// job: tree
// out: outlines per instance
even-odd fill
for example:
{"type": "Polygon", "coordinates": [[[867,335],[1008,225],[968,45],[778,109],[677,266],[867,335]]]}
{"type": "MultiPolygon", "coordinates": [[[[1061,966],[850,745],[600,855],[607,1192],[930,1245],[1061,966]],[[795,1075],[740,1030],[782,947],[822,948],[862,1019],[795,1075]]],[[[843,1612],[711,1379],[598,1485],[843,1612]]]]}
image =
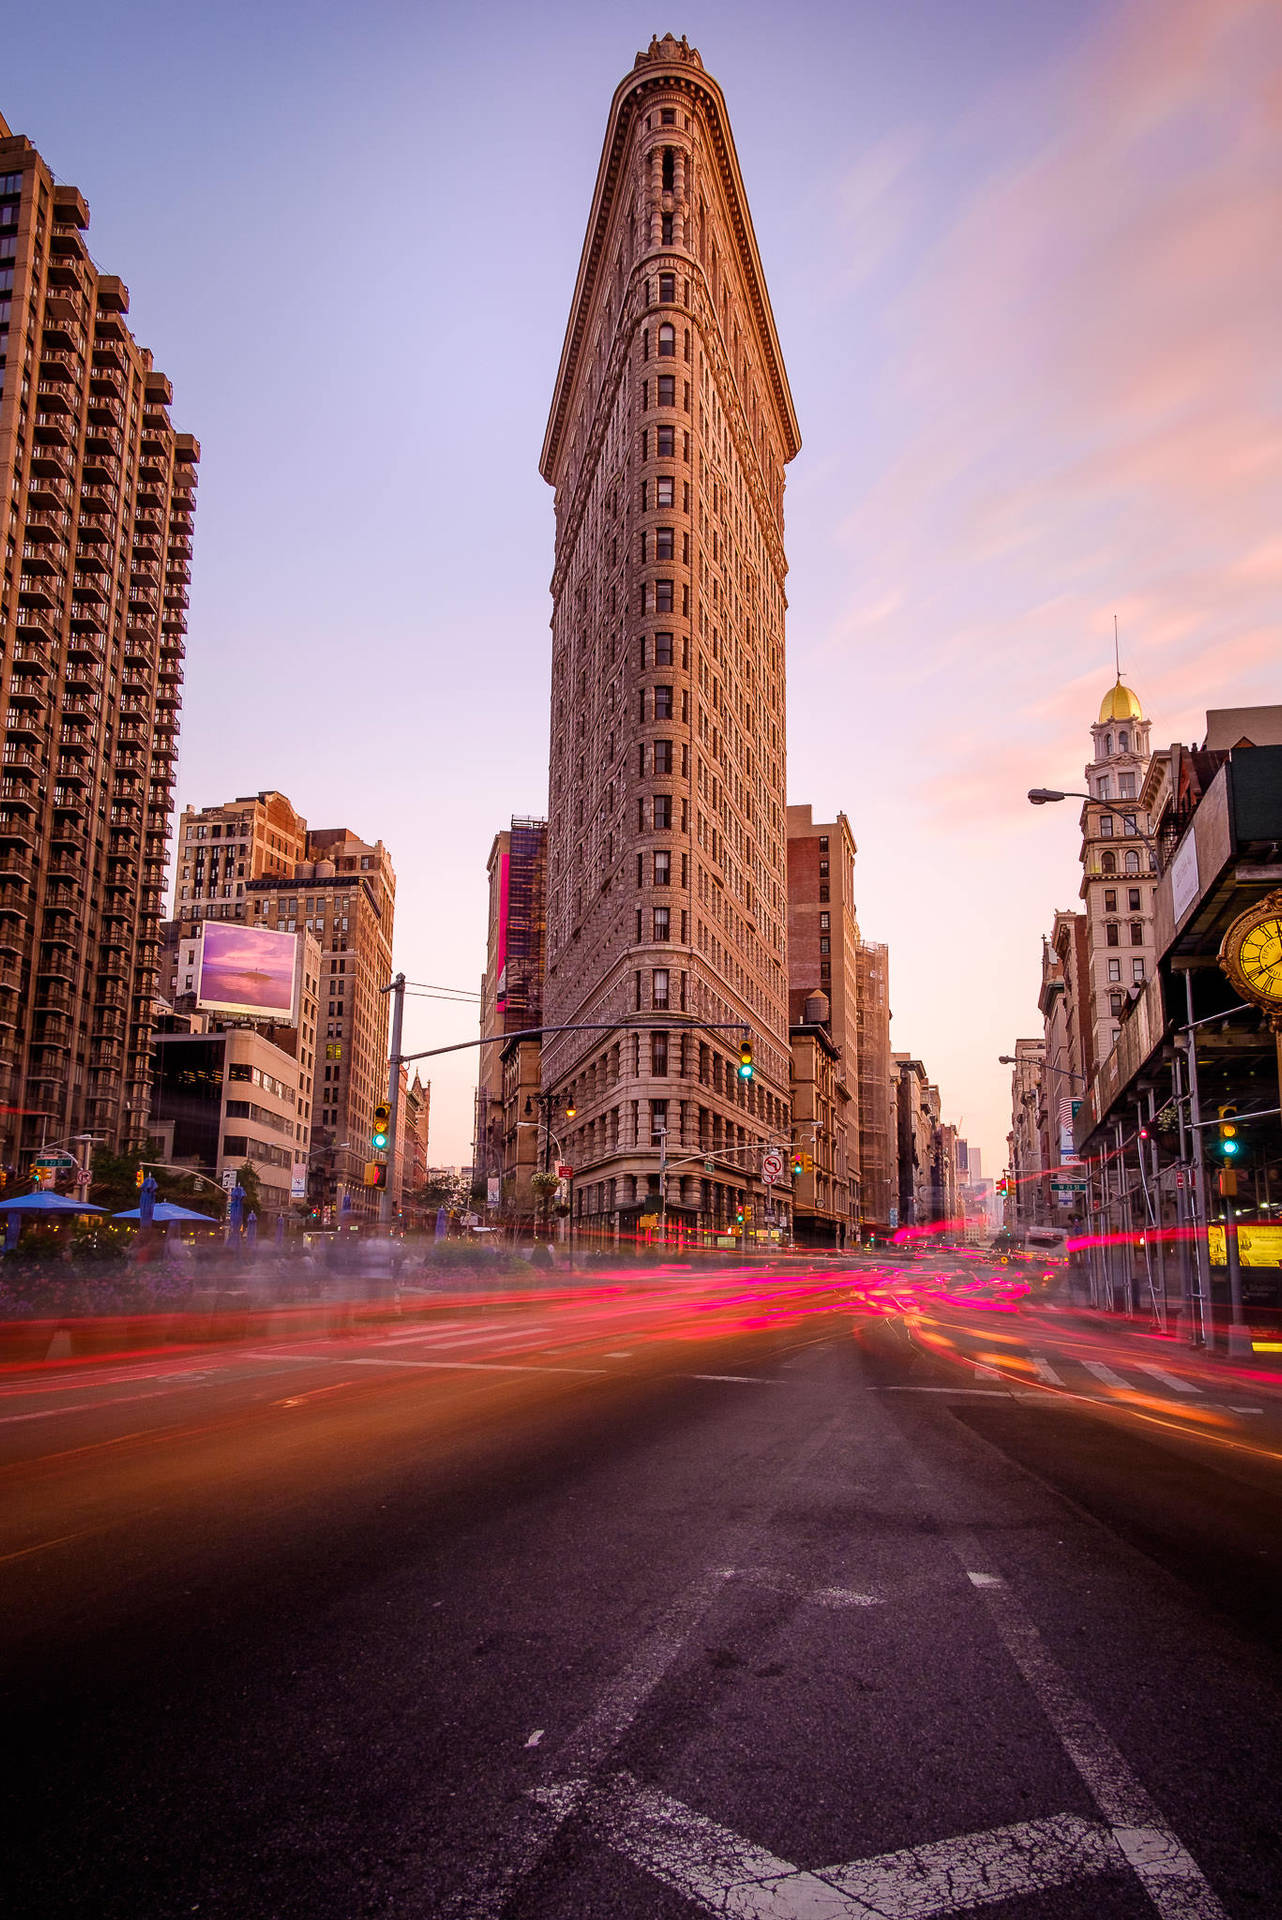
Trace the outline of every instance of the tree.
{"type": "Polygon", "coordinates": [[[157,1197],[218,1218],[223,1212],[226,1198],[205,1180],[155,1165],[162,1150],[159,1141],[149,1140],[144,1147],[117,1154],[100,1145],[93,1150],[89,1200],[110,1213],[129,1211],[140,1205],[139,1172],[152,1172],[157,1182],[157,1197]]]}
{"type": "Polygon", "coordinates": [[[256,1172],[251,1163],[247,1161],[240,1166],[236,1177],[245,1194],[243,1218],[247,1220],[251,1212],[261,1216],[262,1208],[261,1190],[256,1172]]]}

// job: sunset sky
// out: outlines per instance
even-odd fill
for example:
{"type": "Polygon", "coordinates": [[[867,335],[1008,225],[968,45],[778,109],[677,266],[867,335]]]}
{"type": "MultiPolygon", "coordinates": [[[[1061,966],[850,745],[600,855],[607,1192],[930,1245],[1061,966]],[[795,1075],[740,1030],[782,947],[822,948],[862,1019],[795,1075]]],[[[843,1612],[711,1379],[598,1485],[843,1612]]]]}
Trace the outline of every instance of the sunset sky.
{"type": "MultiPolygon", "coordinates": [[[[388,843],[399,876],[396,959],[412,980],[475,988],[484,961],[485,854],[508,815],[545,811],[552,503],[536,465],[612,90],[653,32],[685,32],[725,90],[804,440],[787,485],[789,797],[853,821],[864,937],[890,944],[894,1047],[918,1053],[991,1174],[1003,1164],[1010,1084],[996,1056],[1039,1025],[1040,935],[1077,894],[1075,813],[1026,805],[1029,784],[1078,786],[1120,619],[1122,661],[1162,744],[1202,738],[1205,707],[1282,700],[1282,16],[1277,0],[832,0],[831,5],[691,4],[681,16],[621,4],[457,5],[204,0],[185,5],[68,1],[8,19],[0,110],[90,202],[93,257],[131,286],[131,325],[175,383],[174,422],[202,442],[179,804],[280,787],[316,827],[342,824],[388,843]]],[[[474,1055],[433,1063],[432,1161],[469,1160],[474,1055]]],[[[475,1031],[467,1009],[416,998],[406,1028],[411,1045],[447,1044],[475,1031]]]]}

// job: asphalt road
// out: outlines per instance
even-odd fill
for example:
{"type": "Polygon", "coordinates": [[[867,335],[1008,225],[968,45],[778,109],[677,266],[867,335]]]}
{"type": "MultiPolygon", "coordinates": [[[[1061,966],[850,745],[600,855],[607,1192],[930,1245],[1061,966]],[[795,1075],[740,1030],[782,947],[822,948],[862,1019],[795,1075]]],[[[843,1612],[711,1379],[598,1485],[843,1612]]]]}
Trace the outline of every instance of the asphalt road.
{"type": "Polygon", "coordinates": [[[944,1258],[778,1277],[737,1274],[437,1311],[411,1303],[402,1322],[327,1337],[9,1371],[0,1377],[0,1560],[6,1744],[19,1776],[9,1798],[2,1901],[8,1916],[519,1920],[615,1920],[717,1913],[757,1920],[882,1920],[979,1911],[1000,1917],[1282,1915],[1278,1642],[1282,1608],[1282,1392],[1276,1377],[1100,1325],[1049,1299],[1009,1299],[1008,1275],[944,1258]]]}

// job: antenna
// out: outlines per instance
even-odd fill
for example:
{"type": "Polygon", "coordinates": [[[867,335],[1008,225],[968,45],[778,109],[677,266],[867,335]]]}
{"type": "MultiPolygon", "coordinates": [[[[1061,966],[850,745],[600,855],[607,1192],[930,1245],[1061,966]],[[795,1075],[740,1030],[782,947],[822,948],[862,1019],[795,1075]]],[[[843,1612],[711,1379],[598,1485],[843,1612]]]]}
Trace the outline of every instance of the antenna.
{"type": "Polygon", "coordinates": [[[1115,612],[1114,618],[1115,662],[1117,680],[1120,682],[1120,657],[1118,627],[1118,617],[1115,612]]]}

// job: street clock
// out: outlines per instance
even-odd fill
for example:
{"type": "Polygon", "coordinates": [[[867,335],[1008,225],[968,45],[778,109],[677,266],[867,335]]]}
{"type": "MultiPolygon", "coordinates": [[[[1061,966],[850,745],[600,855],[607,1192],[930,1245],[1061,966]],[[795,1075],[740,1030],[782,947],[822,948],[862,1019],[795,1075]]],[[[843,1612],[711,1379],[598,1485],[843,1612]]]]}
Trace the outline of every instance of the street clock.
{"type": "Polygon", "coordinates": [[[1265,896],[1236,918],[1226,932],[1218,955],[1219,965],[1243,998],[1282,1021],[1282,889],[1265,896]]]}

